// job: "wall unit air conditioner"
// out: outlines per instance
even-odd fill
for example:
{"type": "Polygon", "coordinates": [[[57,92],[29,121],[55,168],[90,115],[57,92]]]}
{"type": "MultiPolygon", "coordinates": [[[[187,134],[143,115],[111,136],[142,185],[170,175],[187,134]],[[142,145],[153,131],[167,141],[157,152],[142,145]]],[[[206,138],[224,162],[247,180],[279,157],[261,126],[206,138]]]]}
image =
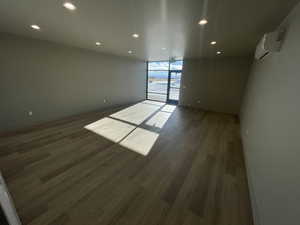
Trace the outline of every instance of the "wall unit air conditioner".
{"type": "Polygon", "coordinates": [[[280,50],[283,38],[284,31],[282,30],[278,30],[280,31],[275,31],[270,33],[264,34],[263,38],[260,41],[256,48],[255,57],[258,60],[260,60],[267,56],[269,54],[273,52],[279,52],[280,50]]]}

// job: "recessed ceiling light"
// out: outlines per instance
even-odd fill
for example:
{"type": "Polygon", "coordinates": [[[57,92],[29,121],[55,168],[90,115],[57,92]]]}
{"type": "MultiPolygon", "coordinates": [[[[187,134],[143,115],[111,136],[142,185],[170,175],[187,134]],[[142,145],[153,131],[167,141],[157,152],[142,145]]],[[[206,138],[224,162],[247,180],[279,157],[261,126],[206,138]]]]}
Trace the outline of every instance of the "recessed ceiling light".
{"type": "Polygon", "coordinates": [[[139,38],[139,34],[135,33],[131,35],[133,36],[131,37],[138,38],[139,38]]]}
{"type": "Polygon", "coordinates": [[[222,52],[221,51],[217,51],[217,55],[220,55],[222,52]]]}
{"type": "Polygon", "coordinates": [[[66,2],[62,5],[67,9],[72,11],[76,10],[76,6],[72,3],[70,2],[66,2]]]}
{"type": "Polygon", "coordinates": [[[131,54],[134,52],[131,50],[129,50],[128,53],[131,54]]]}
{"type": "Polygon", "coordinates": [[[35,30],[40,30],[41,28],[37,25],[31,25],[31,28],[35,30]]]}
{"type": "Polygon", "coordinates": [[[199,25],[203,25],[202,26],[207,24],[208,23],[207,19],[201,19],[198,23],[199,25]]]}
{"type": "Polygon", "coordinates": [[[215,41],[213,41],[209,44],[214,45],[216,45],[217,42],[215,41]]]}
{"type": "Polygon", "coordinates": [[[165,50],[168,48],[163,47],[160,49],[165,50]]]}
{"type": "Polygon", "coordinates": [[[96,42],[96,46],[99,46],[103,44],[99,42],[96,42]]]}

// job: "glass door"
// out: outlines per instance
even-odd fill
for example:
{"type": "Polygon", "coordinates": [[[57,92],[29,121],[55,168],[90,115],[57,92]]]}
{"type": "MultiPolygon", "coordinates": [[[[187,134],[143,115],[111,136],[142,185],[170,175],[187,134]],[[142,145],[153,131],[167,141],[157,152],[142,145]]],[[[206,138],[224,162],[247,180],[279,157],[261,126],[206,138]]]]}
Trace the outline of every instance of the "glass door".
{"type": "Polygon", "coordinates": [[[169,78],[168,97],[167,102],[169,103],[178,104],[179,99],[180,87],[181,78],[182,72],[180,71],[174,71],[170,70],[169,73],[169,78]]]}

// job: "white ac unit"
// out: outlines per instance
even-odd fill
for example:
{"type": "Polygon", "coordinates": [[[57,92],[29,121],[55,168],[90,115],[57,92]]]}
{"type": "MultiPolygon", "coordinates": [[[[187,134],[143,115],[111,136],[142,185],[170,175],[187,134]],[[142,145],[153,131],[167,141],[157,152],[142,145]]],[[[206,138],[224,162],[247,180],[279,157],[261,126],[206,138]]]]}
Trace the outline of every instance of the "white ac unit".
{"type": "Polygon", "coordinates": [[[263,38],[260,41],[256,48],[255,57],[257,60],[261,60],[262,59],[269,54],[273,52],[279,52],[280,50],[284,32],[283,30],[278,30],[280,31],[275,31],[270,33],[264,34],[263,38]]]}

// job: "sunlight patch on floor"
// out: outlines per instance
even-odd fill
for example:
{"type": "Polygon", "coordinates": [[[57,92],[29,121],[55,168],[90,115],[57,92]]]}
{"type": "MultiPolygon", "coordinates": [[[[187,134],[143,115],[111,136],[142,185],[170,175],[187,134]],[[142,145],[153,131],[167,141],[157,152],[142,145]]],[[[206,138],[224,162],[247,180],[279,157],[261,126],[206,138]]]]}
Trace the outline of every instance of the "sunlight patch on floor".
{"type": "Polygon", "coordinates": [[[132,131],[137,127],[134,126],[114,119],[108,118],[107,117],[86,126],[84,127],[87,129],[108,139],[115,142],[119,142],[120,141],[132,131]]]}
{"type": "Polygon", "coordinates": [[[149,104],[158,106],[162,106],[166,105],[166,103],[154,101],[148,100],[146,100],[141,103],[145,104],[149,104]]]}
{"type": "Polygon", "coordinates": [[[159,132],[164,126],[176,108],[176,106],[170,105],[163,103],[147,100],[124,109],[109,116],[87,125],[84,127],[92,132],[118,144],[128,149],[145,156],[149,153],[159,136],[159,132]],[[154,128],[152,132],[152,127],[154,128]],[[144,125],[146,125],[146,129],[144,125]]]}
{"type": "Polygon", "coordinates": [[[156,128],[163,128],[163,127],[171,115],[170,113],[166,112],[158,111],[160,112],[158,112],[151,118],[146,122],[146,125],[155,127],[156,128]]]}
{"type": "Polygon", "coordinates": [[[162,108],[160,111],[165,112],[169,112],[170,113],[175,112],[173,111],[177,108],[176,107],[175,105],[166,105],[163,107],[162,108]]]}
{"type": "Polygon", "coordinates": [[[137,128],[131,133],[122,141],[120,143],[122,146],[132,150],[145,156],[148,154],[156,141],[159,135],[159,134],[147,130],[142,128],[137,128]]]}
{"type": "MultiPolygon", "coordinates": [[[[110,116],[110,117],[118,119],[129,122],[134,124],[139,125],[144,121],[152,114],[160,108],[162,106],[155,103],[153,103],[149,101],[145,101],[129,107],[111,115],[110,116]]],[[[164,103],[160,103],[158,104],[162,104],[164,103]]]]}

